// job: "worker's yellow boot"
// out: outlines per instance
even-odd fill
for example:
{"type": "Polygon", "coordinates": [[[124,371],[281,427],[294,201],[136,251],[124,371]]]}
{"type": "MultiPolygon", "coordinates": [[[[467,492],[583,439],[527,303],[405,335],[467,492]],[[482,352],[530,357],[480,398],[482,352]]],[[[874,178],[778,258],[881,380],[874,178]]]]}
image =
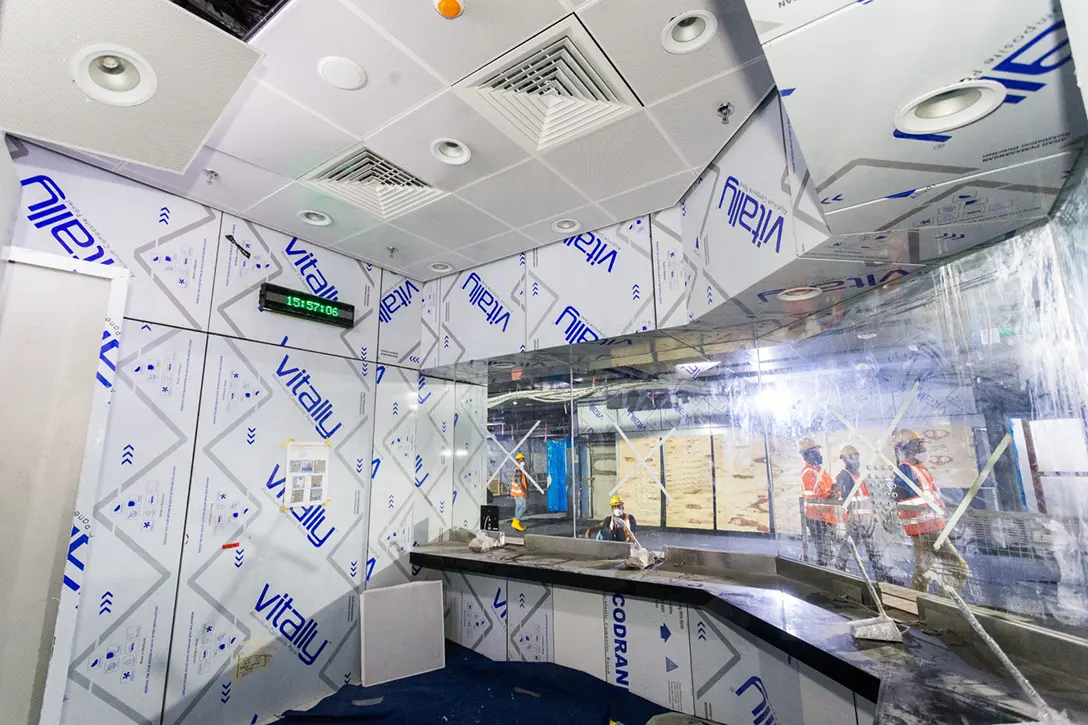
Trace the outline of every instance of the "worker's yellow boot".
{"type": "Polygon", "coordinates": [[[520,520],[515,518],[512,522],[512,528],[518,531],[522,532],[526,530],[525,527],[521,524],[520,520]]]}

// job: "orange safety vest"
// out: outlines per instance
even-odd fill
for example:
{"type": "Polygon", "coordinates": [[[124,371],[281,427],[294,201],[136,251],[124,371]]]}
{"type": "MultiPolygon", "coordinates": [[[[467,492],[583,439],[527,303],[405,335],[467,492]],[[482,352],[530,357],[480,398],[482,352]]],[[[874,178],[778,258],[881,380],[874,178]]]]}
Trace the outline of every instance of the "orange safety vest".
{"type": "Polygon", "coordinates": [[[903,525],[904,531],[908,536],[917,536],[942,530],[946,522],[944,515],[945,506],[931,474],[923,465],[906,463],[922,491],[928,495],[938,507],[939,511],[934,510],[922,497],[915,495],[897,502],[897,514],[903,525]]]}
{"type": "Polygon", "coordinates": [[[802,494],[805,501],[804,512],[806,518],[833,524],[843,522],[841,507],[827,504],[812,504],[808,502],[813,499],[825,499],[830,497],[834,481],[828,472],[810,464],[806,463],[802,471],[802,494]]]}
{"type": "MultiPolygon", "coordinates": [[[[871,496],[865,479],[860,479],[860,477],[844,467],[844,471],[852,478],[855,488],[860,486],[860,490],[854,496],[854,502],[852,506],[852,512],[857,513],[864,511],[871,514],[871,510],[868,507],[868,500],[871,496]]],[[[850,514],[846,510],[842,510],[842,515],[844,519],[849,519],[850,514]]]]}
{"type": "Polygon", "coordinates": [[[525,474],[519,469],[515,469],[514,476],[511,486],[511,497],[526,497],[527,483],[525,474]]]}

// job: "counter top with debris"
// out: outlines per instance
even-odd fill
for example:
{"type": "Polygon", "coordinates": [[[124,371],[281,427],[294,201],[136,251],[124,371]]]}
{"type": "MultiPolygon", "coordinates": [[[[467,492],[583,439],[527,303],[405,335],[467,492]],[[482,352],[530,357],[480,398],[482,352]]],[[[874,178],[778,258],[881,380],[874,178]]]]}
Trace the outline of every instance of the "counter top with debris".
{"type": "MultiPolygon", "coordinates": [[[[1039,713],[1007,673],[996,665],[990,653],[960,639],[909,627],[902,645],[858,642],[850,635],[849,622],[875,614],[861,604],[860,587],[856,597],[836,596],[825,589],[776,573],[774,556],[734,555],[730,570],[714,570],[672,557],[648,570],[626,569],[621,558],[590,558],[578,555],[574,543],[563,553],[535,551],[525,546],[508,546],[483,553],[472,553],[464,543],[448,542],[416,547],[410,554],[412,565],[440,570],[455,570],[681,603],[708,609],[876,704],[875,722],[879,725],[928,725],[935,723],[990,725],[1036,721],[1039,713]]],[[[1078,678],[1017,657],[1013,658],[1054,710],[1065,711],[1073,722],[1088,722],[1088,694],[1078,678]]],[[[791,567],[815,568],[788,562],[791,567]]]]}

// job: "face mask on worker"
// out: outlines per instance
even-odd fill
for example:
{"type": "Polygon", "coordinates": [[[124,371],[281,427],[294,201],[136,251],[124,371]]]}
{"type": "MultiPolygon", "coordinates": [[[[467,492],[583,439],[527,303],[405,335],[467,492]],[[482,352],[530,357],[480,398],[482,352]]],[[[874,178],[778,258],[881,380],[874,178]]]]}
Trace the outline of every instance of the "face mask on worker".
{"type": "Polygon", "coordinates": [[[921,449],[914,454],[914,458],[920,463],[923,463],[929,460],[929,453],[925,449],[921,449]]]}
{"type": "Polygon", "coordinates": [[[618,518],[623,516],[624,512],[623,507],[613,507],[612,512],[613,516],[618,518]]]}
{"type": "Polygon", "coordinates": [[[812,465],[818,466],[822,465],[823,461],[822,455],[820,451],[816,450],[811,453],[810,458],[812,465]]]}

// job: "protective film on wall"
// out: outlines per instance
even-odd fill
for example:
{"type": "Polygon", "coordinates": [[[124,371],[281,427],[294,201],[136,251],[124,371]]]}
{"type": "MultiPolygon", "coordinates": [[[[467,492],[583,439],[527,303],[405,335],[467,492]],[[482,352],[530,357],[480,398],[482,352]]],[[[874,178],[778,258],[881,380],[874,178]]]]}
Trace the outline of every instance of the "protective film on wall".
{"type": "Polygon", "coordinates": [[[382,280],[382,290],[379,308],[378,362],[419,369],[421,362],[421,318],[420,313],[421,283],[385,270],[382,280]]]}
{"type": "Polygon", "coordinates": [[[84,559],[86,533],[93,533],[93,555],[72,583],[82,590],[61,723],[148,722],[159,719],[166,680],[171,627],[193,449],[206,338],[204,334],[128,320],[125,324],[112,378],[114,387],[100,481],[91,510],[86,511],[88,530],[78,532],[72,555],[84,559]]]}
{"type": "Polygon", "coordinates": [[[366,587],[370,588],[408,583],[419,573],[409,563],[409,554],[415,540],[417,522],[427,521],[422,494],[417,495],[416,421],[419,407],[419,380],[417,372],[390,365],[377,365],[376,370],[375,434],[371,480],[371,513],[366,566],[366,587]]]}
{"type": "Polygon", "coordinates": [[[208,328],[221,213],[208,207],[126,179],[8,136],[7,145],[21,178],[23,197],[12,245],[102,264],[126,267],[131,273],[125,317],[202,331],[208,328]]]}
{"type": "Polygon", "coordinates": [[[276,344],[287,338],[289,346],[331,354],[370,360],[377,360],[378,292],[383,271],[367,263],[349,258],[302,240],[225,214],[219,241],[219,262],[216,269],[211,332],[230,336],[276,344]],[[355,306],[355,326],[347,329],[260,310],[258,302],[260,286],[266,282],[323,298],[351,304],[355,306]]]}
{"type": "Polygon", "coordinates": [[[373,368],[369,363],[277,346],[212,336],[209,340],[173,641],[164,723],[205,721],[248,722],[327,694],[359,676],[357,598],[366,574],[362,554],[367,533],[373,427],[373,368]],[[336,480],[333,497],[326,503],[285,510],[283,503],[288,477],[284,444],[292,440],[325,443],[332,448],[328,475],[336,480]]]}
{"type": "Polygon", "coordinates": [[[441,310],[442,329],[440,336],[439,362],[444,365],[469,360],[477,360],[525,350],[525,254],[482,265],[443,279],[441,310]]]}
{"type": "Polygon", "coordinates": [[[653,299],[649,217],[642,217],[607,228],[582,234],[529,252],[526,284],[527,348],[536,350],[648,331],[656,328],[653,299]]]}
{"type": "Polygon", "coordinates": [[[480,506],[487,501],[488,451],[486,422],[487,414],[487,387],[457,382],[454,387],[455,411],[453,422],[454,442],[453,518],[452,525],[469,528],[478,527],[480,522],[480,506]]]}
{"type": "Polygon", "coordinates": [[[440,305],[442,278],[424,282],[421,289],[420,306],[421,327],[420,344],[421,369],[433,368],[439,364],[439,338],[441,327],[440,305]]]}
{"type": "Polygon", "coordinates": [[[450,528],[453,515],[454,447],[453,449],[455,402],[455,386],[454,382],[419,374],[418,379],[418,410],[416,414],[416,456],[414,470],[417,512],[415,523],[413,541],[422,545],[433,541],[450,528]]]}

